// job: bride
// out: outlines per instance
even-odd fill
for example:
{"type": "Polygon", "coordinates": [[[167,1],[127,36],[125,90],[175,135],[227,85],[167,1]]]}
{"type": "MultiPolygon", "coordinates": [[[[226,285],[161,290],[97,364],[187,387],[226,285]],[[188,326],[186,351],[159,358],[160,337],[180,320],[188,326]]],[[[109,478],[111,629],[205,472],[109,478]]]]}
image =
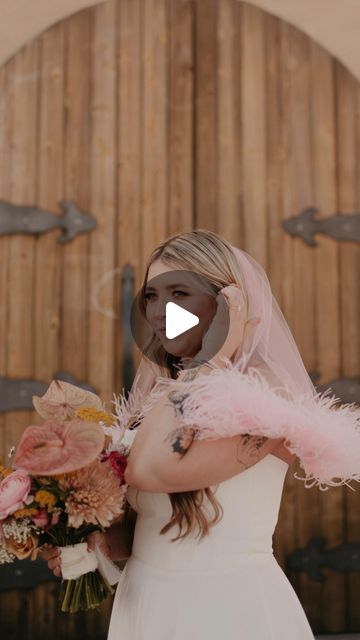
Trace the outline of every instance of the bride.
{"type": "MultiPolygon", "coordinates": [[[[304,611],[293,588],[273,555],[272,538],[277,521],[285,476],[295,456],[285,447],[285,439],[243,434],[211,440],[195,439],[195,429],[182,423],[182,413],[186,392],[199,377],[210,375],[213,366],[224,367],[224,357],[235,363],[242,359],[244,370],[253,367],[273,386],[282,385],[293,398],[305,393],[314,396],[315,392],[285,320],[273,296],[265,273],[255,260],[217,234],[202,229],[170,237],[153,251],[148,263],[141,292],[144,317],[153,331],[132,387],[145,399],[160,376],[171,379],[171,384],[139,421],[134,417],[134,436],[125,477],[127,484],[127,517],[102,534],[92,534],[88,541],[91,549],[96,541],[112,560],[127,559],[114,599],[107,640],[261,640],[310,640],[314,637],[304,611]],[[200,318],[196,326],[172,339],[166,338],[164,304],[170,300],[200,318]],[[209,290],[200,290],[184,277],[191,272],[210,283],[209,290]],[[227,335],[215,354],[216,337],[224,330],[223,301],[227,304],[227,335]]],[[[57,576],[61,575],[59,554],[55,549],[49,557],[48,564],[57,576]]],[[[230,408],[221,397],[216,397],[225,425],[230,408]]]]}

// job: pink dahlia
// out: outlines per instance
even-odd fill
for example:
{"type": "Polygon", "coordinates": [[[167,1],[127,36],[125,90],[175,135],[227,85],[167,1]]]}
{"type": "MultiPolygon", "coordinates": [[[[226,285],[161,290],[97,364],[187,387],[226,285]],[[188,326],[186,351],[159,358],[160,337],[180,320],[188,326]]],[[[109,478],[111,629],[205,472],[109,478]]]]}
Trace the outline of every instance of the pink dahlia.
{"type": "Polygon", "coordinates": [[[95,460],[92,464],[67,476],[59,482],[60,487],[69,492],[65,502],[69,526],[76,528],[85,523],[99,524],[105,527],[109,527],[113,520],[124,512],[124,506],[126,489],[126,485],[119,485],[119,481],[111,467],[95,460]]]}

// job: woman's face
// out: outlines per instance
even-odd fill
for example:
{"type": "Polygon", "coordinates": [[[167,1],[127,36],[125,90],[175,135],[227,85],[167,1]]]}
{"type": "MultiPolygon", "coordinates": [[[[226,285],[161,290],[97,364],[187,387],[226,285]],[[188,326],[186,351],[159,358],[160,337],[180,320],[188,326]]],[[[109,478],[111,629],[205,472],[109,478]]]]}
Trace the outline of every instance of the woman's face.
{"type": "Polygon", "coordinates": [[[217,308],[216,297],[199,290],[196,274],[179,268],[173,269],[158,259],[152,263],[149,269],[147,283],[145,291],[146,318],[167,352],[178,357],[193,357],[201,350],[203,336],[209,326],[217,308]],[[166,323],[166,302],[173,302],[199,318],[199,323],[195,326],[174,338],[170,339],[166,337],[165,331],[166,323]],[[163,278],[155,278],[163,274],[163,278]],[[185,275],[180,275],[183,270],[185,275]]]}

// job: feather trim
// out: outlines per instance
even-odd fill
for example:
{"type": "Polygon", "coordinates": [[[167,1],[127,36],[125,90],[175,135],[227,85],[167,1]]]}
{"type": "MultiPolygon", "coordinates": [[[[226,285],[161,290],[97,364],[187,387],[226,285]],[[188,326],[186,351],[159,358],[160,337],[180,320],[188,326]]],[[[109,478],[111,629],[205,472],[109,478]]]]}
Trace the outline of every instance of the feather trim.
{"type": "MultiPolygon", "coordinates": [[[[330,389],[312,396],[299,396],[295,399],[285,387],[272,387],[258,368],[250,367],[245,374],[227,358],[225,367],[212,366],[209,374],[199,376],[189,383],[169,378],[157,377],[155,387],[136,411],[140,421],[166,392],[174,389],[181,394],[181,412],[183,425],[195,427],[195,439],[215,439],[243,434],[259,435],[271,438],[282,438],[289,451],[297,456],[306,477],[293,474],[295,478],[304,482],[306,488],[317,486],[324,491],[333,486],[347,485],[351,490],[356,490],[348,483],[353,480],[360,483],[360,409],[355,403],[344,404],[334,395],[329,398],[330,389]]],[[[123,396],[118,405],[118,416],[123,424],[128,419],[130,403],[134,409],[135,403],[130,394],[128,401],[123,396]]]]}
{"type": "Polygon", "coordinates": [[[225,368],[216,368],[207,375],[196,378],[189,385],[189,389],[181,406],[184,425],[195,426],[197,430],[196,439],[209,438],[230,437],[239,434],[261,435],[270,438],[284,438],[285,446],[298,457],[301,465],[306,474],[305,478],[294,473],[294,477],[305,482],[306,489],[316,485],[322,490],[327,490],[329,486],[347,485],[354,490],[347,482],[353,480],[360,483],[360,410],[354,403],[337,406],[340,400],[334,396],[329,397],[330,389],[314,397],[304,396],[289,400],[286,388],[272,388],[265,377],[255,368],[250,368],[246,374],[241,372],[229,361],[225,368]]]}

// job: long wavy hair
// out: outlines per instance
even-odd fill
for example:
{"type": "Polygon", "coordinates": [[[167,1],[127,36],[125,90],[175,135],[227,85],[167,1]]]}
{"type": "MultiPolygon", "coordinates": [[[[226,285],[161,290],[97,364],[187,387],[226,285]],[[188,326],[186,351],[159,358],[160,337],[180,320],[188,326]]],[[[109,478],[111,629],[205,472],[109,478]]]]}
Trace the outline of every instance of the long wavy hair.
{"type": "MultiPolygon", "coordinates": [[[[169,267],[191,271],[205,277],[211,284],[215,293],[232,283],[236,283],[241,286],[248,304],[247,292],[239,265],[229,242],[219,235],[207,230],[198,229],[192,231],[173,235],[157,247],[152,252],[146,265],[145,275],[141,289],[140,304],[141,310],[144,316],[146,312],[145,291],[147,283],[149,269],[153,262],[159,259],[169,267]]],[[[199,540],[209,534],[210,527],[215,525],[221,518],[223,514],[223,510],[210,487],[203,489],[183,492],[169,493],[172,509],[172,515],[170,521],[160,530],[160,534],[164,534],[173,526],[178,525],[179,533],[171,542],[184,538],[194,531],[198,526],[198,534],[199,540]],[[214,516],[209,522],[203,508],[205,495],[214,509],[214,516]],[[182,532],[184,526],[186,531],[182,532]]],[[[143,352],[160,367],[160,375],[176,379],[179,369],[180,358],[166,352],[159,339],[154,332],[143,352]]]]}

